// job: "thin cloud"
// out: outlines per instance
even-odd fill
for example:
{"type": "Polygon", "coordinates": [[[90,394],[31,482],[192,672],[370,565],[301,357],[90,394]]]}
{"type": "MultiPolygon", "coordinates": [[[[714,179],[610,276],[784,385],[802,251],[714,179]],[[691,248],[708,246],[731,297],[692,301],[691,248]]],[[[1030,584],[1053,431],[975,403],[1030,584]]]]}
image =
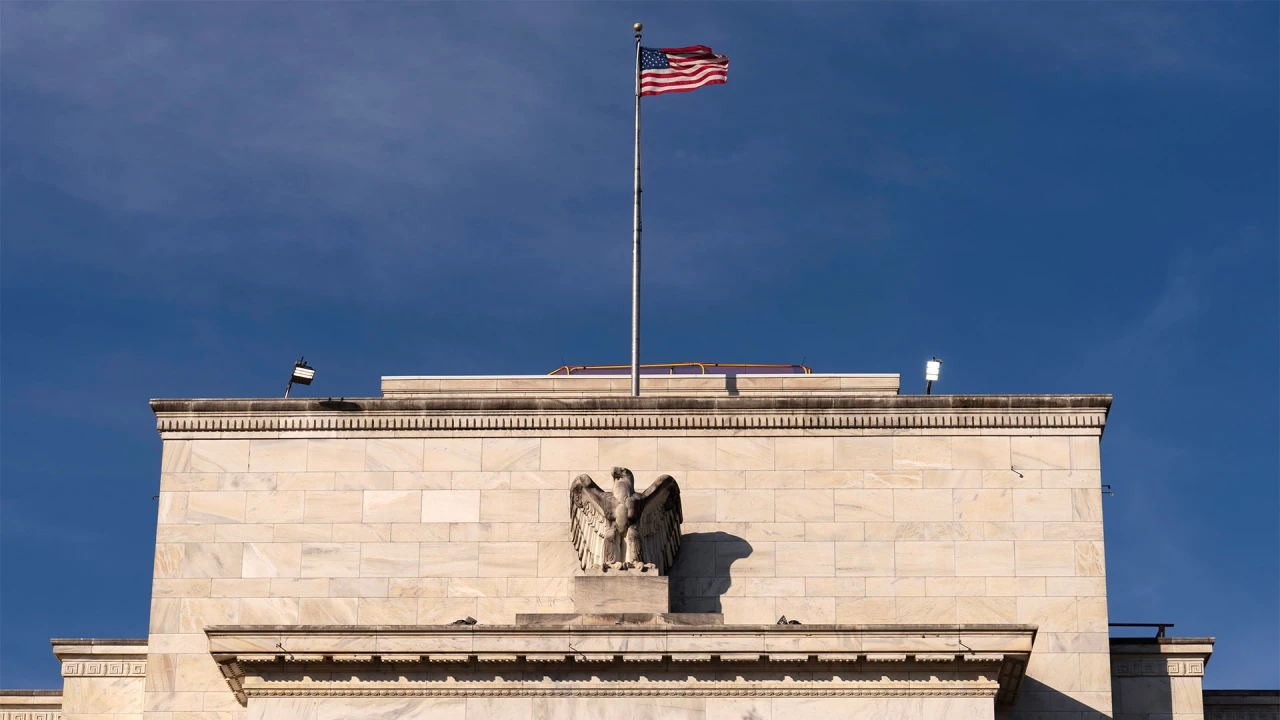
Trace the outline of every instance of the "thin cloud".
{"type": "MultiPolygon", "coordinates": [[[[55,187],[100,214],[88,249],[81,233],[15,252],[55,252],[120,279],[113,293],[144,282],[166,285],[178,302],[256,303],[302,293],[312,302],[440,307],[457,286],[501,295],[519,283],[525,297],[552,297],[571,284],[584,292],[608,293],[610,273],[626,273],[630,207],[630,109],[626,91],[602,93],[628,72],[628,54],[601,51],[598,28],[615,15],[572,4],[465,6],[446,4],[380,4],[378,14],[352,4],[132,4],[4,3],[0,72],[7,116],[5,153],[8,176],[55,187]],[[26,102],[40,104],[42,112],[13,113],[26,102]]],[[[651,233],[670,239],[681,262],[660,282],[679,289],[734,294],[808,267],[803,256],[771,252],[838,228],[836,242],[867,246],[888,239],[899,224],[878,192],[895,188],[931,189],[966,172],[941,153],[923,154],[879,141],[863,120],[885,121],[906,109],[895,94],[837,76],[834,63],[814,65],[857,100],[808,117],[740,98],[759,92],[767,74],[751,71],[771,56],[750,46],[732,49],[742,78],[722,92],[714,117],[699,111],[702,95],[655,107],[655,141],[645,146],[649,180],[695,174],[734,178],[703,189],[693,208],[650,189],[651,233]],[[869,179],[872,184],[852,197],[834,190],[830,177],[869,179]],[[811,208],[798,227],[786,204],[811,208]],[[660,134],[675,117],[681,122],[679,136],[660,134]]],[[[946,18],[953,16],[1057,58],[1129,57],[1142,15],[1093,5],[1062,24],[1063,7],[1038,5],[1039,15],[1011,6],[932,6],[944,21],[917,22],[904,34],[896,9],[862,5],[835,10],[862,22],[834,22],[809,7],[794,12],[823,43],[852,35],[866,62],[885,61],[906,48],[946,47],[957,42],[946,18]]],[[[735,20],[691,9],[686,29],[702,41],[744,36],[744,26],[791,12],[758,6],[735,20]]],[[[1175,16],[1152,29],[1134,66],[1184,67],[1161,59],[1161,48],[1186,46],[1186,24],[1175,16]]]]}
{"type": "Polygon", "coordinates": [[[10,128],[42,137],[49,148],[38,161],[29,160],[28,173],[82,198],[123,211],[175,216],[213,216],[240,203],[287,204],[314,197],[331,208],[356,215],[375,212],[389,199],[472,184],[499,165],[512,173],[530,173],[553,132],[587,132],[595,125],[584,113],[558,113],[566,88],[537,80],[518,48],[497,45],[476,53],[474,41],[456,37],[456,28],[431,21],[429,5],[411,21],[412,33],[392,16],[373,24],[353,5],[310,6],[304,14],[287,6],[65,5],[6,4],[5,83],[10,92],[29,93],[59,103],[63,109],[48,126],[10,128]],[[376,51],[351,43],[352,24],[376,41],[376,51]]]}

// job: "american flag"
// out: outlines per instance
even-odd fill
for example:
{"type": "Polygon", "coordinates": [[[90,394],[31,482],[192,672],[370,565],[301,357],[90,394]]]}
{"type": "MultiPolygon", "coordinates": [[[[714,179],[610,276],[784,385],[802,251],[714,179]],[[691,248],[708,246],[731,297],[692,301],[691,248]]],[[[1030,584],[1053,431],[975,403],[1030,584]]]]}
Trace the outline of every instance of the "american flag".
{"type": "Polygon", "coordinates": [[[655,95],[672,92],[687,92],[709,84],[725,84],[727,80],[728,57],[714,54],[709,47],[699,45],[681,48],[641,48],[640,68],[641,72],[641,95],[655,95]]]}

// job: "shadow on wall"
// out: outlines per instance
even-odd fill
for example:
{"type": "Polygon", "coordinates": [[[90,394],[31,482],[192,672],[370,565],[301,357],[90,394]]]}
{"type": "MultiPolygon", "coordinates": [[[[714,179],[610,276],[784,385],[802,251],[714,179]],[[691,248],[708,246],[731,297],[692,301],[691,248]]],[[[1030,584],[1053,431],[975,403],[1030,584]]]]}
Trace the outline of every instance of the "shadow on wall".
{"type": "MultiPolygon", "coordinates": [[[[735,563],[753,555],[753,545],[741,537],[720,531],[684,534],[676,562],[669,574],[669,608],[673,613],[723,613],[722,598],[733,585],[732,570],[735,563]]],[[[1125,714],[1117,714],[1097,708],[1029,675],[1024,680],[1017,697],[1011,705],[998,705],[995,709],[995,720],[1107,720],[1114,717],[1118,720],[1167,720],[1170,715],[1125,714]]],[[[1162,695],[1159,688],[1150,688],[1142,702],[1163,706],[1168,714],[1173,699],[1166,686],[1162,695]]],[[[1100,693],[1082,693],[1077,694],[1100,704],[1106,703],[1100,693]]],[[[1050,637],[1042,633],[1036,640],[1036,650],[1041,650],[1050,637]]]]}
{"type": "MultiPolygon", "coordinates": [[[[1112,696],[1114,716],[1126,720],[1141,720],[1186,717],[1182,714],[1193,708],[1179,708],[1174,706],[1186,703],[1175,702],[1173,683],[1192,678],[1172,678],[1165,676],[1153,676],[1151,677],[1121,677],[1112,679],[1112,696]]],[[[1203,712],[1202,706],[1197,707],[1203,712]]],[[[1199,692],[1198,686],[1194,691],[1199,692]]]]}
{"type": "Polygon", "coordinates": [[[726,389],[729,396],[736,396],[740,395],[737,384],[737,374],[732,375],[726,375],[726,389]]]}
{"type": "Polygon", "coordinates": [[[752,554],[752,545],[742,538],[728,533],[718,531],[683,534],[676,561],[669,574],[669,606],[672,613],[722,613],[721,598],[732,585],[731,570],[733,563],[752,554]]]}
{"type": "Polygon", "coordinates": [[[1084,718],[1090,720],[1110,720],[1114,715],[1110,712],[1103,712],[1059,690],[1028,676],[1024,680],[1014,702],[1009,705],[997,705],[995,709],[995,720],[1016,720],[1050,718],[1084,718]]]}

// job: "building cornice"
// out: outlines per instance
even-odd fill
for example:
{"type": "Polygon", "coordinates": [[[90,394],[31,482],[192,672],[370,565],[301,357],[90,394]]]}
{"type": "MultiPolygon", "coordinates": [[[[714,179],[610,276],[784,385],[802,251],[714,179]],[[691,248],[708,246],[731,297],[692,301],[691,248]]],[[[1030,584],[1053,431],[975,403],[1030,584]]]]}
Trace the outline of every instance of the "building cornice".
{"type": "Polygon", "coordinates": [[[62,690],[0,690],[0,720],[61,720],[62,690]]]}
{"type": "Polygon", "coordinates": [[[1161,637],[1157,638],[1111,638],[1109,643],[1113,677],[1172,676],[1203,676],[1207,664],[1212,654],[1215,639],[1211,637],[1161,637]]]}
{"type": "Polygon", "coordinates": [[[477,626],[226,626],[206,628],[211,654],[242,704],[250,697],[438,697],[483,696],[532,697],[718,696],[799,697],[985,697],[1011,703],[1021,683],[1034,641],[1034,625],[775,625],[477,626]],[[763,671],[762,680],[730,684],[717,681],[725,672],[763,671]],[[311,682],[308,676],[351,679],[311,682]],[[830,676],[823,680],[805,680],[814,672],[830,676]],[[660,679],[680,676],[678,684],[660,679]]]}
{"type": "Polygon", "coordinates": [[[999,395],[827,396],[811,395],[727,397],[675,396],[643,397],[470,397],[452,396],[322,399],[159,399],[150,401],[160,434],[239,433],[276,433],[305,436],[316,433],[522,433],[574,432],[817,431],[940,429],[1081,429],[1102,432],[1112,400],[1111,395],[999,395]]]}
{"type": "Polygon", "coordinates": [[[53,638],[51,642],[55,656],[61,662],[63,678],[86,677],[144,677],[146,673],[148,647],[146,639],[120,638],[53,638]]]}

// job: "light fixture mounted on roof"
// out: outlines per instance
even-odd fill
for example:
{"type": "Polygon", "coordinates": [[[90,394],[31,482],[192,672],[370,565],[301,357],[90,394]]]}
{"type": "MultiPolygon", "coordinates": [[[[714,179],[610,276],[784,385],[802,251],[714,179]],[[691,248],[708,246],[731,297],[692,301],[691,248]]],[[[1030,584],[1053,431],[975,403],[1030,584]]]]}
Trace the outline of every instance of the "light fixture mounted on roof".
{"type": "Polygon", "coordinates": [[[939,379],[941,361],[936,356],[926,363],[926,394],[931,394],[931,384],[939,379]]]}
{"type": "Polygon", "coordinates": [[[288,399],[293,384],[296,383],[306,385],[310,385],[315,375],[315,369],[309,366],[305,362],[305,357],[302,357],[295,365],[292,371],[290,380],[286,388],[284,397],[288,399]]]}

